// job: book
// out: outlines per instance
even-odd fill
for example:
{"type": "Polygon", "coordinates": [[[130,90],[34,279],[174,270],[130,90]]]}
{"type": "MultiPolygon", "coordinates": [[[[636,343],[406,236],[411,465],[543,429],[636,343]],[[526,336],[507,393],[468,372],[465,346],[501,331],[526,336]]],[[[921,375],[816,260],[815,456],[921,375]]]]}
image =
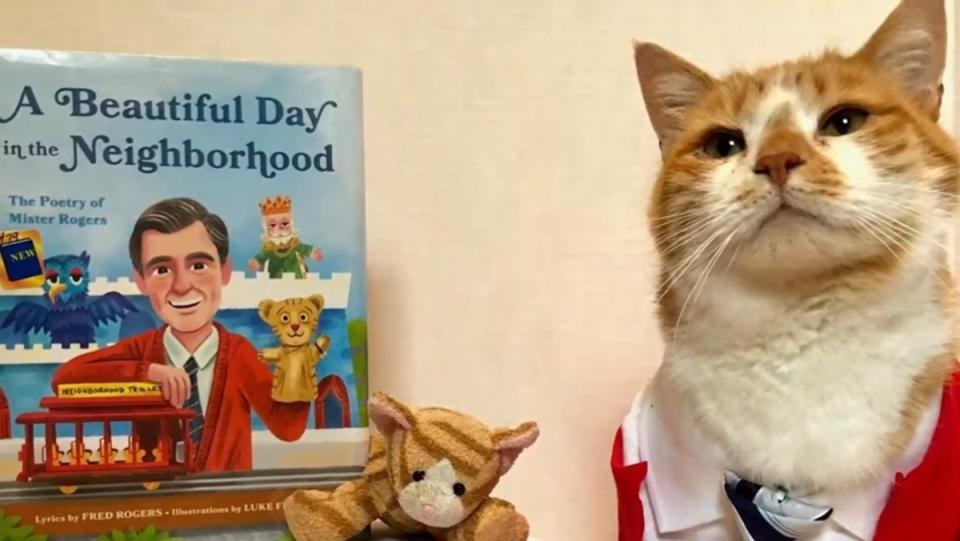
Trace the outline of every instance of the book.
{"type": "Polygon", "coordinates": [[[38,50],[0,49],[0,430],[0,538],[37,539],[121,539],[141,534],[201,539],[257,533],[261,539],[285,536],[282,501],[297,489],[331,490],[361,474],[368,448],[362,72],[349,66],[297,65],[38,50]]]}

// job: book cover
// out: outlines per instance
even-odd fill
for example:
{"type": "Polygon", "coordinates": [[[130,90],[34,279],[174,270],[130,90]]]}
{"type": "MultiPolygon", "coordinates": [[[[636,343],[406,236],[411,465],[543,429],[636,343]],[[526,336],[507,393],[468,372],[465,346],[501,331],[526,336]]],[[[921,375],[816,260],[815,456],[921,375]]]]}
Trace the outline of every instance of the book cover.
{"type": "Polygon", "coordinates": [[[298,488],[331,489],[359,475],[368,451],[363,139],[361,72],[351,67],[291,65],[31,50],[0,50],[0,469],[0,539],[230,538],[254,531],[275,539],[283,536],[282,500],[298,488]]]}

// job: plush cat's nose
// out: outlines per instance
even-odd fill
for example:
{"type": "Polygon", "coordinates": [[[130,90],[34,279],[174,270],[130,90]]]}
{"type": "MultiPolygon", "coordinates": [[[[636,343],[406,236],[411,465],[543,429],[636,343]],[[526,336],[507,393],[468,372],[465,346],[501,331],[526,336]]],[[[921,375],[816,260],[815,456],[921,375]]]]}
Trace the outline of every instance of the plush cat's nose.
{"type": "Polygon", "coordinates": [[[796,152],[785,151],[772,153],[762,156],[758,159],[754,168],[754,173],[766,175],[774,184],[782,187],[787,183],[791,170],[806,163],[796,152]]]}
{"type": "Polygon", "coordinates": [[[291,329],[294,331],[296,331],[299,329],[300,325],[296,323],[295,323],[291,325],[291,329]]]}

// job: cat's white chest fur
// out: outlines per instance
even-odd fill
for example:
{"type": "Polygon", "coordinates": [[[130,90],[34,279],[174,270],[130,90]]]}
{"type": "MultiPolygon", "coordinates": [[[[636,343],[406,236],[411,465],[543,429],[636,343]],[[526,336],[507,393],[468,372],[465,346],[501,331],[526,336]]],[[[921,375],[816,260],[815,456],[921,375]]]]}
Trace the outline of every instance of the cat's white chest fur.
{"type": "Polygon", "coordinates": [[[655,384],[670,392],[681,392],[700,428],[716,443],[716,453],[726,467],[761,482],[781,484],[790,487],[845,488],[890,471],[890,445],[903,426],[903,409],[915,379],[934,357],[943,357],[950,338],[949,320],[944,317],[935,276],[919,268],[916,273],[905,273],[892,284],[871,293],[837,289],[820,296],[766,296],[726,276],[715,277],[698,300],[681,338],[668,349],[668,356],[655,384]]]}

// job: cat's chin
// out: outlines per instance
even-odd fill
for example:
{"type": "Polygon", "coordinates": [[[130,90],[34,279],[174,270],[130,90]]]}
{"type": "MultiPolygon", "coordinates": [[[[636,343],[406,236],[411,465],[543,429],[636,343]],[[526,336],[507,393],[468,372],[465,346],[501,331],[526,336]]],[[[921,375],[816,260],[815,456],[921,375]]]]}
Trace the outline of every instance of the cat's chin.
{"type": "Polygon", "coordinates": [[[804,210],[792,207],[783,207],[764,218],[750,234],[739,240],[739,247],[730,268],[753,280],[781,282],[800,280],[829,273],[832,269],[872,257],[876,247],[864,243],[861,235],[853,229],[832,224],[822,218],[804,210]]]}
{"type": "Polygon", "coordinates": [[[768,214],[761,222],[757,229],[757,235],[765,229],[790,228],[794,228],[800,226],[827,226],[826,221],[820,217],[799,207],[785,204],[781,204],[780,206],[768,214]]]}

